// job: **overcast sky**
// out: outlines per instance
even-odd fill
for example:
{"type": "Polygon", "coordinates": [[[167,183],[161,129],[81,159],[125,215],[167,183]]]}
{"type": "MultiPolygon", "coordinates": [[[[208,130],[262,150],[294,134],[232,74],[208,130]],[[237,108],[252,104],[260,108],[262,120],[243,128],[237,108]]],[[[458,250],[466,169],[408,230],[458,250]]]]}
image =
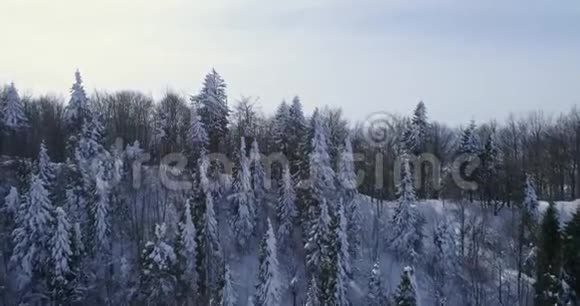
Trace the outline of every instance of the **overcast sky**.
{"type": "Polygon", "coordinates": [[[282,99],[300,95],[308,112],[315,106],[328,105],[341,106],[349,118],[360,119],[375,111],[409,113],[420,99],[426,102],[431,118],[456,124],[471,120],[504,119],[508,113],[541,109],[547,112],[556,113],[580,104],[580,1],[489,0],[485,1],[443,0],[420,1],[408,0],[304,0],[282,1],[261,0],[201,1],[192,0],[130,1],[106,0],[1,0],[0,5],[0,83],[14,81],[21,92],[68,94],[76,67],[80,69],[88,91],[98,90],[137,89],[158,97],[169,88],[185,95],[198,91],[204,75],[213,67],[224,77],[228,85],[230,101],[243,95],[258,97],[264,111],[272,112],[282,99]]]}

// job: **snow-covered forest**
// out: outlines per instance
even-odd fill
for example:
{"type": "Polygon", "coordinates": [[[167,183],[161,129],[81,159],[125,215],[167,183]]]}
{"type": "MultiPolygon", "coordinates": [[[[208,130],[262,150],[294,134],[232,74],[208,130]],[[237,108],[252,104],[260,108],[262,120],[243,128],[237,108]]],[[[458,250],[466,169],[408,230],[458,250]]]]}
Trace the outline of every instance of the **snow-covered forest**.
{"type": "Polygon", "coordinates": [[[466,117],[464,126],[455,127],[429,119],[427,101],[409,106],[409,114],[388,114],[388,103],[372,111],[365,122],[350,122],[339,108],[324,106],[306,114],[299,96],[280,103],[275,114],[264,114],[255,98],[228,99],[226,81],[213,69],[187,97],[169,91],[158,101],[137,91],[86,93],[80,72],[76,71],[67,101],[55,96],[22,96],[14,83],[0,89],[0,305],[338,305],[401,306],[424,305],[580,305],[580,199],[580,134],[580,108],[556,115],[538,112],[514,115],[503,121],[475,122],[466,117]]]}

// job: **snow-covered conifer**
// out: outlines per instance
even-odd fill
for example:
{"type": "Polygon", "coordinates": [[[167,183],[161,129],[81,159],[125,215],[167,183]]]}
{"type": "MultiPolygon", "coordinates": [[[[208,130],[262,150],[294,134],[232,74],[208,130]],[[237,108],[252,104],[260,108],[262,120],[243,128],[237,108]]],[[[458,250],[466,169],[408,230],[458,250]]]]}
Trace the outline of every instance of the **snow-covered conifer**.
{"type": "Polygon", "coordinates": [[[72,245],[71,240],[72,237],[71,232],[71,226],[65,212],[61,207],[56,207],[56,227],[52,239],[51,248],[52,262],[55,268],[54,275],[54,282],[63,285],[67,283],[67,278],[71,272],[70,265],[70,259],[73,254],[71,246],[72,245]]]}
{"type": "Polygon", "coordinates": [[[465,129],[463,131],[460,137],[458,146],[457,151],[458,154],[476,154],[479,150],[479,142],[475,133],[476,125],[474,121],[472,120],[469,126],[465,129]]]}
{"type": "Polygon", "coordinates": [[[220,306],[235,306],[237,302],[237,295],[235,291],[233,286],[234,282],[231,271],[229,265],[226,265],[224,271],[224,275],[223,279],[224,283],[221,295],[221,299],[220,306]]]}
{"type": "Polygon", "coordinates": [[[403,270],[400,283],[396,291],[394,299],[397,306],[415,306],[419,305],[416,289],[416,285],[414,281],[414,269],[407,266],[403,270]]]}
{"type": "Polygon", "coordinates": [[[327,260],[329,253],[330,225],[331,221],[326,200],[323,200],[320,204],[320,211],[318,214],[318,218],[313,222],[311,230],[308,234],[308,239],[305,246],[307,263],[307,268],[311,273],[316,274],[320,271],[323,260],[327,260]]]}
{"type": "Polygon", "coordinates": [[[49,157],[45,143],[42,140],[41,144],[40,149],[38,156],[38,173],[41,179],[47,184],[46,188],[49,188],[55,177],[54,168],[49,157]]]}
{"type": "Polygon", "coordinates": [[[308,287],[306,299],[306,306],[321,306],[320,298],[321,294],[316,278],[313,276],[310,281],[308,287]]]}
{"type": "Polygon", "coordinates": [[[308,156],[305,155],[306,121],[300,100],[296,95],[289,107],[288,127],[289,131],[287,135],[289,152],[287,157],[290,163],[291,172],[300,178],[308,174],[308,156]]]}
{"type": "Polygon", "coordinates": [[[402,164],[402,173],[401,179],[398,185],[398,205],[395,211],[391,222],[389,239],[386,244],[400,257],[407,261],[411,262],[415,261],[421,248],[422,232],[422,223],[416,207],[416,199],[414,191],[410,168],[408,159],[404,158],[402,164]]]}
{"type": "Polygon", "coordinates": [[[226,85],[221,76],[214,70],[206,75],[201,92],[192,98],[193,102],[197,103],[198,108],[198,112],[205,127],[208,135],[209,145],[209,152],[219,151],[221,142],[226,138],[228,131],[228,122],[229,110],[227,102],[226,85]]]}
{"type": "Polygon", "coordinates": [[[7,89],[4,95],[4,100],[2,106],[2,123],[5,128],[9,130],[16,131],[22,129],[28,125],[28,120],[24,112],[24,108],[14,83],[11,83],[7,89]]]}
{"type": "Polygon", "coordinates": [[[531,224],[538,224],[540,216],[538,199],[533,181],[530,175],[527,175],[525,184],[524,193],[523,207],[525,216],[531,224]]]}
{"type": "Polygon", "coordinates": [[[174,269],[176,262],[176,255],[172,246],[165,241],[166,229],[165,224],[155,225],[155,240],[147,242],[142,253],[141,277],[140,286],[142,298],[149,303],[162,303],[172,298],[175,288],[176,279],[174,275],[174,269]]]}
{"type": "Polygon", "coordinates": [[[190,126],[189,133],[190,140],[194,148],[198,150],[206,150],[208,143],[208,137],[207,132],[203,123],[201,120],[197,111],[197,108],[194,104],[191,109],[191,122],[190,126]]]}
{"type": "Polygon", "coordinates": [[[324,198],[331,198],[332,194],[331,193],[335,188],[335,173],[331,166],[330,157],[328,151],[326,129],[319,114],[314,117],[314,136],[312,140],[312,151],[310,154],[310,177],[314,195],[313,196],[319,201],[324,198]]]}
{"type": "Polygon", "coordinates": [[[345,211],[348,222],[348,236],[351,256],[352,255],[355,259],[360,252],[361,239],[362,217],[360,209],[357,199],[357,186],[352,147],[350,137],[346,137],[344,148],[340,157],[338,171],[338,179],[341,184],[343,192],[342,194],[345,205],[345,211]]]}
{"type": "Polygon", "coordinates": [[[95,241],[94,242],[95,251],[103,251],[108,250],[110,241],[109,238],[110,226],[109,215],[110,205],[109,201],[110,197],[109,192],[108,170],[101,160],[100,162],[99,160],[97,168],[96,185],[95,189],[96,195],[96,201],[93,210],[93,228],[95,241]]]}
{"type": "Polygon", "coordinates": [[[329,270],[329,274],[325,282],[326,287],[322,289],[329,291],[326,295],[330,304],[344,306],[350,305],[347,293],[349,280],[350,266],[350,258],[347,234],[347,222],[345,216],[343,205],[339,203],[338,208],[338,212],[335,218],[334,218],[332,227],[334,232],[331,237],[329,245],[330,251],[329,259],[332,261],[328,264],[329,270]]]}
{"type": "Polygon", "coordinates": [[[260,260],[258,276],[258,282],[256,286],[256,292],[254,301],[255,305],[262,306],[276,306],[281,304],[281,287],[277,255],[276,238],[270,221],[268,219],[268,229],[263,239],[260,250],[260,260]]]}
{"type": "Polygon", "coordinates": [[[177,255],[181,271],[181,281],[183,285],[183,291],[186,296],[195,295],[196,275],[197,241],[196,243],[197,231],[192,218],[192,212],[190,200],[188,199],[185,204],[185,208],[182,221],[179,225],[179,238],[177,255]]]}
{"type": "Polygon", "coordinates": [[[68,104],[65,109],[65,120],[72,128],[81,130],[82,123],[90,119],[90,106],[84,89],[83,84],[79,70],[75,71],[75,83],[73,83],[71,90],[71,96],[68,104]]]}
{"type": "Polygon", "coordinates": [[[298,215],[296,204],[296,194],[294,188],[294,184],[290,173],[290,169],[288,165],[285,164],[282,179],[282,184],[280,188],[277,210],[278,229],[277,233],[278,245],[285,250],[288,245],[286,244],[290,241],[295,219],[298,215]]]}
{"type": "Polygon", "coordinates": [[[3,211],[11,215],[13,215],[17,213],[18,208],[20,201],[20,196],[18,192],[17,188],[12,186],[4,199],[4,206],[0,211],[3,211]]]}
{"type": "Polygon", "coordinates": [[[230,196],[232,200],[235,211],[232,225],[240,248],[244,249],[253,233],[255,224],[254,214],[255,210],[254,201],[254,195],[252,191],[251,180],[250,167],[248,159],[245,153],[245,141],[243,137],[241,138],[240,159],[239,157],[240,163],[235,183],[234,184],[234,194],[230,196]]]}
{"type": "Polygon", "coordinates": [[[366,303],[365,305],[372,306],[381,306],[385,304],[385,296],[382,280],[380,268],[378,263],[375,263],[371,271],[369,280],[368,291],[367,295],[365,299],[366,303]]]}
{"type": "Polygon", "coordinates": [[[259,147],[258,142],[254,139],[250,153],[250,159],[252,179],[252,186],[254,191],[254,195],[256,202],[254,209],[256,210],[256,217],[262,217],[258,214],[263,211],[263,207],[266,195],[266,190],[269,185],[265,172],[259,147]]]}

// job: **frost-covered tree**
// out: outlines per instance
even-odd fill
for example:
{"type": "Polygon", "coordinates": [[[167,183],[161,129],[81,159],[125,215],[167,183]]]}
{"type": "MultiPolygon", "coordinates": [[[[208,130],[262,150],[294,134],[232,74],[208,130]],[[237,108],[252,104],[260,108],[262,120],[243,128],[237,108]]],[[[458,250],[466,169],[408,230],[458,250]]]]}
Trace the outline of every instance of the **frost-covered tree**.
{"type": "Polygon", "coordinates": [[[346,216],[348,223],[348,236],[351,256],[356,259],[360,253],[361,241],[362,216],[357,199],[358,192],[357,189],[357,179],[354,166],[354,161],[351,141],[349,136],[345,141],[344,148],[340,157],[338,169],[338,179],[341,184],[346,216]]]}
{"type": "Polygon", "coordinates": [[[416,286],[414,279],[414,269],[408,266],[403,269],[400,283],[397,288],[394,298],[395,304],[398,306],[416,306],[420,304],[417,297],[416,286]]]}
{"type": "Polygon", "coordinates": [[[227,102],[226,85],[221,76],[213,69],[205,78],[202,89],[198,95],[192,97],[192,101],[197,104],[199,114],[204,125],[206,127],[209,141],[209,152],[218,152],[223,145],[228,133],[228,122],[229,110],[227,102]]]}
{"type": "Polygon", "coordinates": [[[50,256],[49,252],[52,229],[53,215],[54,209],[50,201],[48,191],[44,188],[45,183],[40,179],[38,175],[33,175],[31,179],[31,185],[24,201],[20,206],[17,212],[16,221],[16,227],[13,233],[13,238],[14,248],[11,259],[12,264],[18,268],[17,281],[21,288],[27,285],[30,281],[41,282],[47,280],[42,276],[46,275],[50,256]]]}
{"type": "Polygon", "coordinates": [[[371,271],[369,280],[368,291],[365,300],[367,306],[381,306],[385,305],[385,300],[386,300],[383,286],[380,268],[378,263],[375,263],[371,271]]]}
{"type": "Polygon", "coordinates": [[[180,276],[179,280],[180,288],[180,295],[186,300],[190,301],[194,299],[196,295],[197,269],[196,263],[197,253],[197,243],[196,239],[197,235],[197,231],[194,223],[193,222],[191,204],[189,198],[185,204],[182,220],[179,225],[179,230],[176,254],[178,260],[180,276]]]}
{"type": "Polygon", "coordinates": [[[537,196],[535,187],[531,177],[527,174],[526,178],[524,190],[524,199],[522,205],[525,220],[532,226],[532,231],[535,226],[534,225],[538,224],[540,218],[538,197],[537,196]]]}
{"type": "Polygon", "coordinates": [[[17,188],[12,186],[7,194],[4,199],[4,205],[0,211],[0,212],[4,212],[12,216],[14,216],[17,212],[20,201],[20,196],[18,192],[17,188]]]}
{"type": "Polygon", "coordinates": [[[460,136],[459,141],[457,148],[457,154],[475,154],[479,152],[479,142],[476,133],[476,123],[472,120],[469,126],[463,130],[460,136]]]}
{"type": "Polygon", "coordinates": [[[68,104],[65,109],[65,120],[68,125],[72,128],[71,132],[74,134],[80,132],[82,126],[84,122],[89,120],[91,116],[91,111],[88,98],[87,97],[84,89],[83,84],[79,70],[75,71],[75,81],[72,86],[71,91],[71,96],[68,104]]]}
{"type": "Polygon", "coordinates": [[[143,301],[154,304],[163,305],[172,299],[175,292],[176,284],[175,270],[176,260],[176,255],[172,246],[165,241],[166,229],[165,224],[155,225],[155,240],[147,242],[141,256],[141,268],[140,291],[143,301]]]}
{"type": "Polygon", "coordinates": [[[569,222],[566,225],[563,232],[563,266],[565,279],[570,288],[572,301],[578,304],[580,303],[580,206],[579,206],[569,222]]]}
{"type": "Polygon", "coordinates": [[[289,143],[291,134],[290,125],[290,107],[284,100],[279,106],[274,117],[272,132],[272,140],[275,146],[275,151],[284,154],[288,159],[288,155],[290,151],[290,143],[289,143]]]}
{"type": "Polygon", "coordinates": [[[312,151],[309,156],[310,160],[310,177],[313,193],[313,195],[317,201],[321,201],[324,198],[331,198],[332,193],[335,189],[335,173],[331,165],[330,157],[328,151],[326,129],[319,114],[314,117],[314,136],[311,143],[312,147],[312,151]]]}
{"type": "Polygon", "coordinates": [[[398,205],[395,210],[393,217],[391,221],[389,238],[387,244],[399,257],[406,261],[414,262],[417,258],[421,249],[422,231],[422,221],[416,207],[416,199],[414,191],[410,168],[408,159],[404,158],[402,164],[402,171],[400,181],[397,186],[398,198],[398,205]]]}
{"type": "Polygon", "coordinates": [[[56,223],[53,235],[51,241],[51,262],[54,269],[51,284],[53,288],[53,297],[57,303],[66,303],[72,294],[69,282],[70,282],[74,272],[71,266],[71,261],[73,256],[72,245],[72,227],[68,220],[66,213],[61,207],[56,207],[56,223]]]}
{"type": "Polygon", "coordinates": [[[288,165],[285,164],[282,179],[282,183],[280,187],[277,211],[278,230],[277,233],[278,244],[280,248],[285,250],[289,247],[288,243],[291,241],[292,233],[295,219],[298,215],[296,204],[296,194],[294,188],[294,184],[290,173],[290,169],[288,165]]]}
{"type": "Polygon", "coordinates": [[[224,272],[223,280],[224,282],[221,295],[221,300],[219,305],[224,306],[235,306],[237,302],[237,295],[234,288],[234,282],[231,271],[229,265],[225,265],[224,272]]]}
{"type": "Polygon", "coordinates": [[[97,165],[95,183],[95,201],[92,208],[91,225],[91,232],[90,234],[94,240],[91,242],[93,247],[93,252],[108,252],[110,247],[110,219],[109,215],[110,207],[110,196],[109,175],[107,166],[101,161],[97,161],[97,165]]]}
{"type": "Polygon", "coordinates": [[[307,292],[306,301],[306,306],[321,306],[320,298],[321,294],[316,278],[313,275],[309,283],[307,292]]]}
{"type": "Polygon", "coordinates": [[[252,186],[254,193],[254,197],[256,202],[253,208],[255,217],[263,221],[265,217],[264,212],[264,207],[266,199],[267,189],[269,186],[269,182],[266,176],[258,143],[255,139],[254,139],[250,153],[250,163],[252,179],[252,186]]]}
{"type": "Polygon", "coordinates": [[[327,276],[323,278],[323,289],[325,293],[326,302],[331,305],[336,305],[345,306],[350,305],[347,292],[348,288],[350,268],[350,258],[347,234],[347,222],[345,216],[343,205],[339,204],[337,213],[332,223],[332,233],[329,245],[329,254],[328,259],[331,261],[323,261],[324,272],[327,276]]]}
{"type": "Polygon", "coordinates": [[[308,234],[308,238],[305,245],[307,269],[313,275],[320,275],[322,264],[324,260],[331,261],[328,259],[329,253],[329,241],[331,232],[330,226],[331,220],[326,202],[326,200],[322,200],[320,204],[320,210],[318,214],[318,218],[312,224],[311,230],[308,234]]]}
{"type": "Polygon", "coordinates": [[[240,162],[237,173],[236,180],[234,184],[234,193],[230,197],[235,211],[232,222],[232,228],[239,246],[242,250],[247,249],[246,247],[253,233],[255,225],[255,199],[251,184],[250,164],[245,152],[246,152],[244,136],[241,139],[241,144],[239,162],[240,162]]]}
{"type": "Polygon", "coordinates": [[[307,125],[300,99],[296,96],[289,107],[289,118],[288,127],[289,131],[287,135],[289,152],[287,157],[290,163],[291,174],[292,173],[296,174],[298,178],[308,175],[308,157],[304,154],[305,150],[306,128],[307,125]]]}
{"type": "Polygon", "coordinates": [[[201,150],[206,150],[208,143],[208,137],[206,129],[198,113],[196,106],[194,105],[191,109],[191,122],[189,130],[189,135],[191,143],[194,149],[201,150]]]}
{"type": "Polygon", "coordinates": [[[430,263],[431,263],[427,270],[431,277],[433,282],[434,292],[434,297],[438,305],[445,305],[448,297],[450,286],[453,282],[454,277],[458,271],[457,264],[459,262],[457,245],[455,239],[455,234],[451,225],[446,216],[444,216],[442,221],[439,222],[436,227],[433,234],[433,244],[435,248],[430,263]]]}
{"type": "Polygon", "coordinates": [[[268,228],[260,247],[258,281],[256,287],[256,292],[254,301],[255,305],[262,306],[276,306],[281,304],[281,281],[279,271],[279,265],[277,257],[277,251],[275,234],[270,221],[268,219],[268,228]]]}
{"type": "Polygon", "coordinates": [[[4,101],[0,106],[2,106],[2,124],[6,129],[14,132],[20,130],[24,128],[28,125],[28,120],[24,112],[24,107],[14,83],[11,83],[6,90],[4,94],[4,101]]]}
{"type": "Polygon", "coordinates": [[[47,184],[46,188],[49,189],[51,184],[55,178],[55,170],[53,165],[48,154],[46,146],[44,141],[42,141],[41,144],[37,162],[38,172],[40,178],[47,184]]]}
{"type": "Polygon", "coordinates": [[[494,132],[489,134],[487,139],[480,155],[481,159],[481,166],[479,170],[480,173],[479,178],[479,182],[482,186],[483,199],[489,203],[498,198],[499,189],[498,186],[499,155],[498,149],[496,145],[494,132]]]}
{"type": "Polygon", "coordinates": [[[427,115],[426,107],[423,101],[420,101],[414,110],[413,115],[411,119],[406,126],[403,136],[403,143],[405,152],[414,154],[418,154],[422,153],[425,144],[427,139],[429,125],[427,115]]]}
{"type": "Polygon", "coordinates": [[[222,275],[223,260],[223,256],[219,238],[218,225],[214,208],[214,204],[212,193],[205,193],[205,206],[201,218],[202,225],[198,235],[198,275],[199,279],[198,284],[199,292],[207,301],[218,296],[220,288],[219,281],[222,275]]]}

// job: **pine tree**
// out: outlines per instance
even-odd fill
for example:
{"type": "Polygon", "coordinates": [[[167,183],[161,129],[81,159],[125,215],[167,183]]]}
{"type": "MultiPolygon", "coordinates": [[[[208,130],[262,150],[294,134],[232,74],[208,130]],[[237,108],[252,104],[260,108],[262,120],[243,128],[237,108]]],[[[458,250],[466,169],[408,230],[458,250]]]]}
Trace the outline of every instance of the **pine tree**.
{"type": "Polygon", "coordinates": [[[17,188],[12,186],[4,199],[4,206],[0,211],[0,212],[4,212],[8,214],[9,215],[13,216],[17,213],[19,204],[20,202],[20,196],[18,192],[17,188]]]}
{"type": "Polygon", "coordinates": [[[453,282],[454,277],[458,270],[456,265],[459,261],[456,242],[454,236],[455,234],[445,215],[442,221],[437,224],[433,234],[433,243],[435,250],[430,262],[431,263],[427,270],[431,275],[434,284],[435,298],[437,305],[445,305],[447,299],[449,284],[453,282]]]}
{"type": "Polygon", "coordinates": [[[345,204],[345,210],[348,223],[348,236],[351,255],[355,258],[357,258],[360,252],[361,242],[362,215],[357,200],[358,195],[356,178],[352,148],[350,137],[346,137],[344,148],[339,161],[338,174],[338,179],[341,184],[343,197],[345,204]]]}
{"type": "Polygon", "coordinates": [[[290,124],[290,108],[284,100],[279,106],[274,117],[272,136],[272,140],[275,146],[275,151],[283,154],[289,159],[289,153],[291,149],[289,141],[291,133],[290,124]]]}
{"type": "Polygon", "coordinates": [[[40,179],[38,175],[33,175],[31,179],[31,185],[24,201],[18,209],[16,219],[16,228],[13,233],[14,250],[11,259],[12,264],[18,266],[20,272],[18,282],[21,288],[26,285],[31,281],[40,282],[46,280],[41,276],[45,275],[48,266],[51,235],[51,224],[53,221],[53,207],[49,198],[48,192],[44,187],[45,183],[40,179]]]}
{"type": "Polygon", "coordinates": [[[21,99],[13,82],[7,89],[4,95],[4,99],[2,107],[2,124],[6,129],[14,132],[22,129],[28,126],[28,120],[24,112],[24,108],[21,99]]]}
{"type": "Polygon", "coordinates": [[[267,189],[269,188],[269,182],[267,179],[264,168],[258,143],[255,139],[254,139],[250,153],[250,163],[252,178],[252,186],[254,193],[255,205],[251,208],[254,210],[253,214],[256,219],[260,220],[264,220],[264,205],[265,205],[267,189]]]}
{"type": "Polygon", "coordinates": [[[394,299],[397,306],[414,306],[418,305],[417,295],[416,290],[416,286],[414,283],[414,272],[413,268],[409,267],[405,267],[401,276],[401,281],[396,291],[394,299]]]}
{"type": "Polygon", "coordinates": [[[228,131],[228,122],[229,110],[227,102],[226,85],[221,76],[213,69],[211,72],[206,75],[201,92],[196,96],[192,97],[192,101],[197,103],[199,114],[204,125],[206,127],[209,141],[209,152],[220,152],[220,147],[223,147],[228,131]]]}
{"type": "Polygon", "coordinates": [[[564,262],[563,264],[565,279],[573,293],[571,298],[576,304],[580,303],[580,206],[570,220],[566,225],[563,232],[563,256],[564,262]]]}
{"type": "Polygon", "coordinates": [[[221,295],[221,300],[219,305],[224,306],[235,306],[237,302],[237,296],[233,286],[234,283],[230,267],[226,264],[224,271],[224,283],[221,295]]]}
{"type": "Polygon", "coordinates": [[[308,238],[305,245],[307,265],[308,270],[313,275],[320,275],[321,267],[324,260],[328,260],[329,253],[330,225],[331,220],[329,214],[326,200],[323,200],[320,205],[320,209],[317,220],[314,221],[312,225],[311,230],[308,234],[308,238]]]}
{"type": "Polygon", "coordinates": [[[74,275],[71,266],[71,261],[73,257],[72,245],[72,229],[65,212],[61,207],[56,207],[56,225],[51,242],[51,262],[54,269],[51,285],[54,289],[53,294],[53,298],[57,304],[69,302],[72,294],[72,290],[69,283],[74,275]]]}
{"type": "Polygon", "coordinates": [[[141,261],[141,270],[140,291],[144,302],[162,305],[171,300],[175,291],[176,281],[174,273],[176,261],[176,255],[173,248],[165,241],[166,229],[165,224],[155,225],[155,240],[147,242],[143,251],[141,261]]]}
{"type": "MultiPolygon", "coordinates": [[[[38,156],[38,172],[40,177],[44,182],[48,183],[52,182],[55,178],[54,168],[49,157],[45,143],[42,140],[40,150],[38,156]]],[[[49,185],[44,187],[49,188],[49,185]]]]}
{"type": "Polygon", "coordinates": [[[319,115],[314,116],[314,136],[312,140],[312,151],[310,154],[310,177],[315,199],[319,201],[324,198],[331,198],[332,194],[331,194],[335,189],[335,173],[331,166],[330,157],[328,153],[326,130],[319,115]]]}
{"type": "Polygon", "coordinates": [[[204,292],[207,298],[215,297],[219,291],[218,281],[222,274],[220,267],[223,267],[223,258],[218,231],[218,225],[214,209],[213,196],[209,193],[205,195],[206,199],[205,212],[203,222],[204,222],[201,234],[204,240],[202,246],[204,247],[203,254],[204,261],[202,269],[204,270],[203,274],[206,279],[199,279],[203,284],[201,288],[205,287],[208,292],[204,292]]]}
{"type": "Polygon", "coordinates": [[[234,184],[234,194],[230,196],[235,210],[232,227],[234,231],[238,245],[242,250],[247,249],[246,247],[253,233],[255,225],[255,207],[254,203],[255,199],[254,195],[252,191],[250,169],[249,161],[245,154],[246,150],[244,137],[241,138],[240,159],[239,157],[240,163],[235,183],[234,184]]]}
{"type": "Polygon", "coordinates": [[[305,152],[306,124],[306,120],[303,112],[302,105],[298,97],[294,97],[293,101],[289,108],[289,121],[288,125],[289,131],[287,135],[289,152],[287,157],[289,161],[291,173],[294,173],[298,178],[302,178],[308,174],[308,165],[309,165],[307,157],[304,153],[305,152]]]}
{"type": "Polygon", "coordinates": [[[95,252],[109,252],[110,242],[109,236],[110,232],[109,209],[110,203],[110,188],[108,179],[110,174],[102,161],[98,161],[95,188],[96,201],[93,208],[92,225],[92,232],[94,236],[93,246],[95,252]]]}
{"type": "Polygon", "coordinates": [[[527,224],[531,225],[530,229],[533,231],[536,229],[534,225],[538,224],[540,218],[538,197],[537,196],[535,187],[531,177],[527,174],[525,183],[524,194],[524,199],[522,204],[523,208],[524,218],[527,224]]]}
{"type": "Polygon", "coordinates": [[[187,300],[191,300],[196,296],[197,268],[196,264],[197,252],[197,241],[196,243],[197,231],[195,225],[193,222],[191,204],[190,200],[188,199],[185,204],[185,208],[182,219],[179,225],[178,245],[176,254],[180,268],[180,279],[181,295],[187,300]]]}
{"type": "Polygon", "coordinates": [[[405,131],[403,137],[403,143],[405,152],[415,154],[419,154],[423,153],[427,139],[429,125],[427,117],[426,107],[423,101],[420,101],[416,107],[414,111],[413,116],[406,126],[405,131]]]}
{"type": "Polygon", "coordinates": [[[276,306],[281,304],[281,287],[278,262],[277,255],[276,240],[272,226],[270,221],[268,219],[268,229],[263,239],[260,250],[258,281],[256,288],[256,292],[254,301],[255,305],[262,306],[276,306]]]}
{"type": "Polygon", "coordinates": [[[390,233],[387,245],[400,257],[406,261],[413,262],[417,259],[422,246],[422,222],[416,208],[416,202],[408,159],[404,158],[402,166],[402,176],[398,186],[398,205],[394,213],[391,223],[390,233]]]}
{"type": "Polygon", "coordinates": [[[541,225],[538,244],[537,267],[537,280],[535,286],[535,305],[540,306],[556,305],[558,302],[558,298],[560,291],[560,280],[559,280],[562,262],[561,251],[562,244],[561,239],[560,227],[557,213],[553,203],[551,203],[544,215],[541,225]]]}
{"type": "Polygon", "coordinates": [[[68,104],[65,109],[65,119],[67,123],[72,129],[71,131],[73,135],[80,132],[82,126],[84,122],[89,120],[91,116],[91,112],[89,102],[84,89],[83,84],[79,70],[75,71],[75,82],[72,86],[71,91],[71,96],[68,104]]]}
{"type": "Polygon", "coordinates": [[[323,281],[323,291],[325,292],[326,302],[331,305],[336,305],[343,306],[350,305],[347,294],[350,269],[350,262],[349,249],[347,235],[347,225],[343,205],[339,203],[337,215],[333,219],[332,229],[333,231],[329,244],[329,251],[328,262],[323,262],[323,266],[325,271],[326,276],[323,281]]]}
{"type": "Polygon", "coordinates": [[[289,246],[288,244],[291,240],[294,223],[295,219],[298,215],[296,205],[296,194],[294,188],[294,184],[290,172],[289,166],[285,164],[282,179],[282,184],[280,187],[278,204],[277,209],[278,230],[277,233],[278,244],[281,250],[287,250],[289,246]]]}
{"type": "Polygon", "coordinates": [[[320,306],[322,305],[320,301],[321,292],[320,292],[316,278],[313,276],[310,281],[307,292],[306,302],[305,306],[320,306]]]}
{"type": "Polygon", "coordinates": [[[477,135],[475,134],[476,126],[475,122],[472,120],[467,128],[463,130],[463,131],[460,137],[458,146],[457,151],[458,154],[476,154],[479,150],[479,143],[477,139],[477,135]]]}
{"type": "Polygon", "coordinates": [[[369,280],[368,291],[365,301],[367,306],[381,306],[385,305],[385,295],[383,291],[384,290],[382,280],[380,268],[378,263],[375,263],[371,271],[369,280]]]}
{"type": "Polygon", "coordinates": [[[499,192],[497,179],[499,166],[498,150],[495,143],[494,138],[494,133],[491,133],[488,137],[486,141],[485,145],[481,154],[480,182],[483,188],[482,188],[484,199],[489,204],[493,200],[497,198],[499,192]]]}

